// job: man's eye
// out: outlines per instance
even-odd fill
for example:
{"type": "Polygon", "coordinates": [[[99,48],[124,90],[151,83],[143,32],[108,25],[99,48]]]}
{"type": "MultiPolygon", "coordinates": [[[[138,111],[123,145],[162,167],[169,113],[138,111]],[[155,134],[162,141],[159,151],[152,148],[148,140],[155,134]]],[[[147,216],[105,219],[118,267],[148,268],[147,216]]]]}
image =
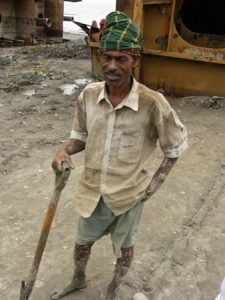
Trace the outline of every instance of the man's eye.
{"type": "Polygon", "coordinates": [[[124,56],[118,57],[113,57],[106,55],[101,55],[100,58],[103,63],[107,63],[112,61],[113,60],[117,63],[122,64],[126,63],[128,60],[128,58],[124,56]]]}
{"type": "Polygon", "coordinates": [[[123,56],[122,57],[118,57],[117,60],[119,63],[126,63],[128,60],[128,58],[123,56]]]}
{"type": "Polygon", "coordinates": [[[101,59],[106,62],[110,61],[111,58],[109,56],[103,55],[102,54],[101,59]]]}

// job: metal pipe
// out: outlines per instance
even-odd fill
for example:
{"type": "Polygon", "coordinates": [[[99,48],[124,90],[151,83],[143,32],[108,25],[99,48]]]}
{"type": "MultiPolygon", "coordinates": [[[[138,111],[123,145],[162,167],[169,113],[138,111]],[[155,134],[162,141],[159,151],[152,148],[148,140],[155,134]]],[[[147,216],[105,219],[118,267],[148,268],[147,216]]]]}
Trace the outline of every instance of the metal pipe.
{"type": "Polygon", "coordinates": [[[63,20],[66,21],[72,21],[73,23],[74,19],[73,17],[66,16],[65,15],[63,20]]]}
{"type": "Polygon", "coordinates": [[[52,25],[52,23],[50,19],[48,18],[36,18],[36,25],[38,26],[42,26],[51,27],[52,25]]]}

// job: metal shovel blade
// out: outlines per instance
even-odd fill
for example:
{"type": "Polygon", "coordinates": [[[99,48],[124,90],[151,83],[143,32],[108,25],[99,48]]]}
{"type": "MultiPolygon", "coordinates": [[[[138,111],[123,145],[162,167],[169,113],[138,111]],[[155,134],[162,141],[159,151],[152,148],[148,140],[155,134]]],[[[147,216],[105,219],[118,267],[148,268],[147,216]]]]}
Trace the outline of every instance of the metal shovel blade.
{"type": "Polygon", "coordinates": [[[20,296],[20,300],[27,300],[28,298],[26,296],[25,281],[22,281],[21,284],[20,296]]]}

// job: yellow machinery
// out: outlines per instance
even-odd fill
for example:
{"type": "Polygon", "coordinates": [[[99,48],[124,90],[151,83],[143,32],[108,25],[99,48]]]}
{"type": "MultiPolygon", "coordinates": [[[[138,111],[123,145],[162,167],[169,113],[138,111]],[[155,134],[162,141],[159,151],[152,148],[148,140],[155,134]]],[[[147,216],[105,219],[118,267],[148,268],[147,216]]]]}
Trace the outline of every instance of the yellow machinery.
{"type": "MultiPolygon", "coordinates": [[[[140,67],[135,74],[138,80],[153,89],[160,89],[164,90],[166,94],[175,95],[208,95],[225,96],[225,0],[117,0],[116,9],[124,12],[132,18],[138,25],[141,29],[143,34],[143,48],[140,67]]],[[[96,57],[96,50],[98,46],[98,36],[94,35],[91,38],[92,42],[89,43],[92,49],[92,69],[94,74],[99,77],[100,75],[100,69],[96,57]]]]}

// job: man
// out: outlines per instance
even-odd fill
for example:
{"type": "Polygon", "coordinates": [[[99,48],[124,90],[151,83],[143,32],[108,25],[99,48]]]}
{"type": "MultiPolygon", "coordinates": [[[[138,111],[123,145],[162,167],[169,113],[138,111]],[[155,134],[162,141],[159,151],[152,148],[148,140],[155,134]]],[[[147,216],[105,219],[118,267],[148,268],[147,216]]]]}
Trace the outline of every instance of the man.
{"type": "Polygon", "coordinates": [[[141,37],[141,32],[134,22],[121,12],[116,11],[107,15],[99,46],[99,58],[105,78],[105,82],[92,83],[85,88],[76,102],[75,115],[70,141],[58,151],[52,165],[56,172],[61,171],[61,162],[66,161],[73,166],[70,156],[83,150],[85,151],[84,169],[76,189],[76,208],[80,215],[76,238],[74,257],[75,263],[74,275],[70,284],[60,292],[52,293],[52,299],[58,299],[70,292],[86,287],[85,276],[85,268],[91,252],[92,244],[103,236],[110,233],[115,254],[117,258],[114,275],[112,280],[108,287],[106,299],[110,300],[115,299],[116,289],[121,282],[122,277],[126,274],[132,262],[134,247],[134,243],[144,203],[160,186],[180,155],[187,147],[185,127],[181,123],[176,114],[162,95],[138,83],[132,76],[133,70],[140,63],[141,37]],[[158,139],[165,158],[151,180],[148,172],[151,168],[152,156],[156,146],[158,139]]]}

